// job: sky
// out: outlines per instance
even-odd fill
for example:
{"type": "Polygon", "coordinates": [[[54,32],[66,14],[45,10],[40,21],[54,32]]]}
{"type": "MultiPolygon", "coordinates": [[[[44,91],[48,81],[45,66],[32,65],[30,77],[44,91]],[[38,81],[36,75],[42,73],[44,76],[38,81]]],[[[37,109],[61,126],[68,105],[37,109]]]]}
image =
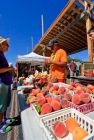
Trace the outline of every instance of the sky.
{"type": "MultiPolygon", "coordinates": [[[[54,21],[65,5],[67,4],[68,0],[5,0],[3,1],[4,0],[0,1],[0,36],[2,36],[5,38],[10,37],[10,47],[8,51],[5,55],[6,55],[7,60],[15,65],[17,55],[23,55],[31,52],[32,50],[32,43],[31,39],[33,36],[33,40],[34,46],[38,43],[41,38],[42,35],[41,30],[41,16],[43,13],[44,19],[44,31],[46,32],[49,27],[54,21]]],[[[79,58],[84,61],[88,59],[87,56],[87,51],[83,51],[83,52],[76,54],[72,55],[73,58],[79,58]]]]}

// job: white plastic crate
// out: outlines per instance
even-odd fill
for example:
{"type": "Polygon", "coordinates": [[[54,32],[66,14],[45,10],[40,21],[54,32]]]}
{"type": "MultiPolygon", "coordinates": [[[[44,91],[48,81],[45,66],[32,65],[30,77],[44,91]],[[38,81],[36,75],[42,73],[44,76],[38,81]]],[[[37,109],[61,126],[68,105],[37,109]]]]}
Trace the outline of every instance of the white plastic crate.
{"type": "Polygon", "coordinates": [[[31,110],[34,110],[38,118],[40,118],[50,115],[61,112],[67,109],[68,108],[61,109],[57,111],[53,111],[53,112],[42,115],[39,114],[33,104],[32,104],[31,108],[33,109],[31,110]]]}
{"type": "Polygon", "coordinates": [[[56,113],[48,116],[46,116],[42,118],[40,124],[41,122],[41,128],[44,134],[46,139],[44,140],[72,140],[72,135],[70,132],[69,135],[63,138],[57,138],[52,132],[52,126],[56,121],[60,121],[64,123],[66,123],[64,122],[68,119],[66,118],[72,117],[76,119],[80,125],[80,127],[84,128],[84,130],[85,130],[90,134],[85,138],[82,140],[94,140],[94,120],[91,119],[78,111],[74,109],[67,109],[61,112],[56,113]]]}
{"type": "Polygon", "coordinates": [[[67,87],[66,88],[70,85],[60,82],[56,83],[53,83],[53,85],[58,85],[60,87],[65,86],[63,87],[67,87]]]}

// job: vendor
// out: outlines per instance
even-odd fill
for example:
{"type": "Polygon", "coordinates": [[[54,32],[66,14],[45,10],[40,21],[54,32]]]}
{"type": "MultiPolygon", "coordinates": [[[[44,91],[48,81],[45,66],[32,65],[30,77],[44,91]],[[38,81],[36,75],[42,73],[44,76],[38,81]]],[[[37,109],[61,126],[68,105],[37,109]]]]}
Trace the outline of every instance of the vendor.
{"type": "Polygon", "coordinates": [[[93,42],[94,44],[94,26],[92,27],[91,28],[88,32],[89,37],[93,42]]]}
{"type": "Polygon", "coordinates": [[[54,39],[50,41],[48,45],[48,47],[52,48],[51,49],[52,55],[51,53],[50,59],[46,61],[46,64],[50,65],[50,72],[51,76],[55,77],[56,79],[57,77],[57,81],[60,82],[64,82],[65,83],[66,82],[66,78],[67,74],[66,73],[67,59],[67,54],[65,50],[61,49],[57,40],[55,39],[54,39]]]}

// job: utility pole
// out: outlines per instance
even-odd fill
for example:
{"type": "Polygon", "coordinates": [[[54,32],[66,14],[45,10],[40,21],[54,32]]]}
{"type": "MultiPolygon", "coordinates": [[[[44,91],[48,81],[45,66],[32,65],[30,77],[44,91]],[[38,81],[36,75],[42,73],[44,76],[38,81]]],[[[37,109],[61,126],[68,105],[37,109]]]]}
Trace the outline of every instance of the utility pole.
{"type": "Polygon", "coordinates": [[[31,48],[32,46],[32,51],[34,46],[33,40],[33,37],[31,37],[31,41],[32,45],[31,48]]]}
{"type": "Polygon", "coordinates": [[[42,38],[44,34],[44,20],[43,15],[41,15],[41,19],[42,27],[42,38]]]}
{"type": "MultiPolygon", "coordinates": [[[[42,24],[42,38],[44,34],[44,18],[43,18],[43,15],[41,15],[41,24],[42,24]]],[[[45,56],[45,48],[43,49],[43,56],[45,56]]],[[[45,46],[44,47],[45,47],[45,46]]]]}

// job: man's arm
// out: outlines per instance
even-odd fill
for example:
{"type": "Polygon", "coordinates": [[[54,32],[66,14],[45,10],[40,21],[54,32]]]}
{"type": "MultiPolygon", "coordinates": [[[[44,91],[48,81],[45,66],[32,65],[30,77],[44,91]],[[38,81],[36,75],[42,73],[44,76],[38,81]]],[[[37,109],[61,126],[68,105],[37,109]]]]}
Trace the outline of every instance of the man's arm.
{"type": "Polygon", "coordinates": [[[4,73],[8,71],[12,71],[14,69],[11,67],[7,67],[3,68],[0,68],[0,73],[4,73]]]}

